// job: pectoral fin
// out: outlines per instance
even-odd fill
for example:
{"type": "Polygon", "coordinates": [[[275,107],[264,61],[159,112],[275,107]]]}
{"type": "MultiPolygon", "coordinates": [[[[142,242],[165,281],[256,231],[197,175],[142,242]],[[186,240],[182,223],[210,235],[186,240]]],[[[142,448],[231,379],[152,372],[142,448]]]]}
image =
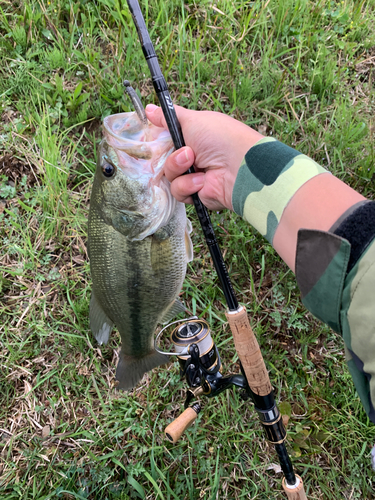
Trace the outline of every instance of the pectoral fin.
{"type": "Polygon", "coordinates": [[[90,323],[90,327],[93,334],[99,344],[107,343],[109,339],[109,336],[113,327],[114,323],[111,321],[103,310],[100,304],[96,298],[93,291],[92,292],[89,315],[90,323]]]}

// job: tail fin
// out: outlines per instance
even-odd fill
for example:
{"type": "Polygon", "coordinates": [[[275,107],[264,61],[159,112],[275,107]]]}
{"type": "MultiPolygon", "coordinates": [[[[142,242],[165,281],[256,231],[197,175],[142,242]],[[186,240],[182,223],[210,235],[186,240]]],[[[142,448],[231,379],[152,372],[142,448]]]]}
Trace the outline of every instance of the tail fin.
{"type": "Polygon", "coordinates": [[[165,364],[169,362],[169,357],[154,351],[149,354],[141,358],[138,358],[126,355],[121,351],[116,373],[116,378],[119,382],[117,388],[125,390],[130,390],[139,382],[145,373],[160,365],[165,364]]]}

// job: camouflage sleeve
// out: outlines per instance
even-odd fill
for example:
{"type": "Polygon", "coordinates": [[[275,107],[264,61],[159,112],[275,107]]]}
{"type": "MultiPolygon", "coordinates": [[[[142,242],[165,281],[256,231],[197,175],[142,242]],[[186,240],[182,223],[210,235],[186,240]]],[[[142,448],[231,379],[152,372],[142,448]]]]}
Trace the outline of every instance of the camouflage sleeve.
{"type": "Polygon", "coordinates": [[[313,177],[322,173],[328,173],[325,169],[308,157],[272,138],[268,137],[262,139],[248,151],[238,172],[233,191],[232,200],[234,211],[241,216],[254,227],[272,244],[273,238],[283,212],[292,197],[301,186],[313,177]]]}

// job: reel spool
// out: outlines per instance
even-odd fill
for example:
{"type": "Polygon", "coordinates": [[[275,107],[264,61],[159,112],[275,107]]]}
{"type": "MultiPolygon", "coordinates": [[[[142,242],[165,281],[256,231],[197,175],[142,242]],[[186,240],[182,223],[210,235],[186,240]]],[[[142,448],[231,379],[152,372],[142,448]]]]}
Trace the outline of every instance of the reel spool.
{"type": "MultiPolygon", "coordinates": [[[[216,374],[221,370],[221,360],[217,349],[211,336],[211,330],[207,322],[194,316],[193,317],[171,323],[162,329],[157,336],[155,340],[155,348],[158,352],[169,356],[176,355],[179,361],[181,377],[185,376],[188,384],[190,388],[197,388],[202,385],[202,390],[198,392],[207,395],[211,393],[211,387],[207,382],[208,379],[216,378],[216,374]],[[178,324],[171,333],[170,340],[174,347],[175,351],[169,352],[165,352],[158,349],[157,344],[163,332],[168,328],[174,324],[178,324]]],[[[191,393],[188,393],[186,407],[193,397],[191,393]]]]}
{"type": "Polygon", "coordinates": [[[172,343],[174,344],[177,356],[180,362],[182,369],[189,357],[189,354],[182,354],[193,344],[197,345],[199,350],[199,361],[206,371],[211,371],[219,364],[218,368],[220,371],[221,365],[219,356],[211,335],[210,327],[206,321],[199,319],[195,319],[186,322],[175,328],[170,337],[172,343]]]}
{"type": "MultiPolygon", "coordinates": [[[[159,353],[168,356],[173,356],[178,355],[179,359],[189,355],[188,350],[190,343],[187,343],[184,348],[180,345],[177,351],[165,351],[161,350],[158,346],[163,333],[173,325],[178,324],[182,324],[175,329],[181,329],[185,324],[188,331],[188,327],[187,325],[191,323],[196,321],[200,321],[197,316],[192,316],[181,320],[177,320],[168,324],[162,328],[155,338],[154,345],[155,350],[159,353]]],[[[169,336],[171,341],[171,338],[173,334],[169,336]]],[[[185,336],[188,337],[188,334],[185,336]]]]}

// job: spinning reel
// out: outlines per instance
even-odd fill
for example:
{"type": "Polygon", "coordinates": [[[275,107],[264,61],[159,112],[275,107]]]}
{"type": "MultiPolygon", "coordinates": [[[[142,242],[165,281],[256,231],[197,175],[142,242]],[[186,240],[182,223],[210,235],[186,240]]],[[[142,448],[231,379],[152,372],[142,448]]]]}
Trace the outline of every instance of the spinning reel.
{"type": "Polygon", "coordinates": [[[185,411],[165,429],[166,436],[171,442],[175,443],[200,412],[201,406],[197,400],[198,396],[214,397],[230,387],[235,386],[247,390],[248,386],[245,377],[241,375],[235,375],[223,376],[221,359],[216,346],[211,336],[211,331],[207,322],[194,316],[189,318],[173,322],[166,326],[160,331],[155,340],[155,348],[158,352],[168,356],[177,355],[179,361],[181,378],[185,377],[188,386],[184,405],[185,411]],[[170,336],[170,340],[174,346],[175,352],[163,352],[156,346],[164,331],[177,323],[170,336]]]}

